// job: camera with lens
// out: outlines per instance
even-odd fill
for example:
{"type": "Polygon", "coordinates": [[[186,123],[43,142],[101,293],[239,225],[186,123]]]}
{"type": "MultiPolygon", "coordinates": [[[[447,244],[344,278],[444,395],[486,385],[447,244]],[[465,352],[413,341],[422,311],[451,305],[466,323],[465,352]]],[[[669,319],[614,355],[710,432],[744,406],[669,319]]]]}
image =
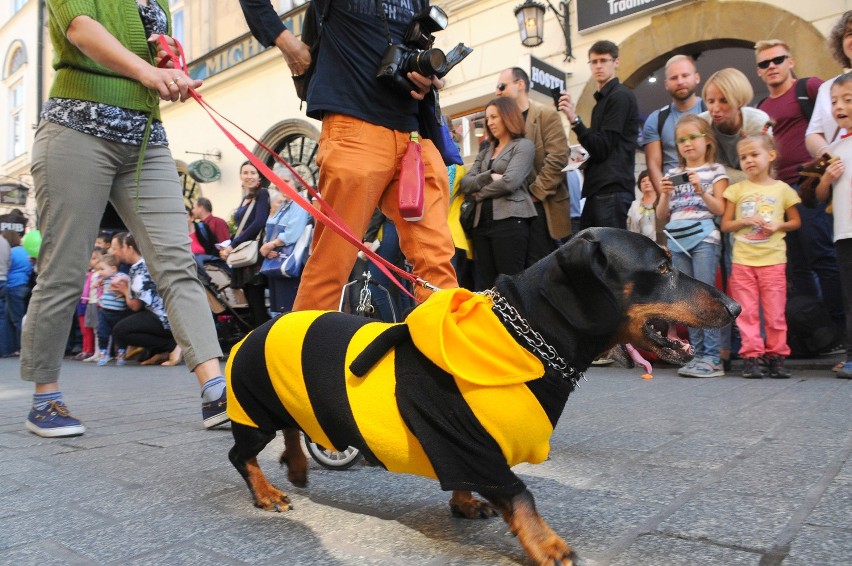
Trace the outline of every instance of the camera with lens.
{"type": "Polygon", "coordinates": [[[397,88],[407,94],[418,87],[407,78],[407,72],[416,72],[427,77],[432,76],[443,77],[451,68],[468,54],[471,50],[460,43],[450,54],[454,57],[449,60],[442,50],[432,47],[435,38],[432,33],[446,29],[448,22],[447,14],[438,6],[431,6],[414,17],[402,43],[389,46],[383,55],[376,74],[377,79],[384,83],[397,88]]]}

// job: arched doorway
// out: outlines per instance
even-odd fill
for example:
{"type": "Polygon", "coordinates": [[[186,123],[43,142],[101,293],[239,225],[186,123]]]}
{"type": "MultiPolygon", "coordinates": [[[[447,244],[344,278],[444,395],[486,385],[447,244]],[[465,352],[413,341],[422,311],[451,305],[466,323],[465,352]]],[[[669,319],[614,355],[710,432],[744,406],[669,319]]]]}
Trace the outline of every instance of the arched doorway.
{"type": "MultiPolygon", "coordinates": [[[[639,30],[620,43],[620,63],[618,75],[626,86],[633,88],[663,66],[668,58],[679,53],[692,55],[722,48],[753,48],[755,41],[772,38],[787,39],[793,47],[798,76],[830,77],[842,71],[828,54],[825,37],[813,25],[796,15],[765,2],[719,2],[715,0],[691,4],[653,16],[649,25],[639,30]]],[[[591,78],[584,88],[578,104],[578,111],[588,122],[594,102],[595,83],[591,78]]],[[[742,69],[747,76],[756,76],[752,60],[750,69],[742,69]]]]}
{"type": "MultiPolygon", "coordinates": [[[[316,162],[319,133],[313,126],[304,121],[295,119],[281,121],[268,130],[261,139],[264,144],[275,152],[294,168],[305,181],[315,187],[318,181],[319,171],[316,162]]],[[[277,161],[265,150],[257,146],[253,152],[271,168],[277,161]]]]}

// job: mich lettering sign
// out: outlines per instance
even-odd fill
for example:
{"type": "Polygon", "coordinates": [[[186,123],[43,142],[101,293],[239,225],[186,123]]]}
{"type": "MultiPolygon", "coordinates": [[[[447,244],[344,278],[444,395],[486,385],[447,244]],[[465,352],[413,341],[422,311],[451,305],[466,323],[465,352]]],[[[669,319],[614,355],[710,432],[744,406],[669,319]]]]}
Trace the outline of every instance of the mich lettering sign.
{"type": "Polygon", "coordinates": [[[685,0],[577,0],[578,29],[580,33],[599,27],[611,24],[621,19],[631,17],[647,11],[654,10],[669,5],[683,2],[685,0]]]}
{"type": "MultiPolygon", "coordinates": [[[[204,80],[233,67],[267,50],[250,33],[242,36],[214,50],[189,64],[189,74],[192,78],[204,80]]],[[[282,18],[283,23],[297,36],[301,35],[302,26],[304,19],[305,8],[282,18]]]]}

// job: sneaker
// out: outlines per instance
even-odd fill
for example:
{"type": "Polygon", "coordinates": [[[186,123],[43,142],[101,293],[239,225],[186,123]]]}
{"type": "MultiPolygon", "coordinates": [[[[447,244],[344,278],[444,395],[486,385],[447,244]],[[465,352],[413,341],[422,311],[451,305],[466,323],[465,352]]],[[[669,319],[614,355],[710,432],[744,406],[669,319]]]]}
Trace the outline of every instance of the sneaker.
{"type": "Polygon", "coordinates": [[[827,356],[841,354],[846,352],[846,348],[843,344],[839,343],[828,347],[824,350],[819,352],[818,356],[827,356]]]}
{"type": "Polygon", "coordinates": [[[93,352],[81,352],[76,355],[75,355],[73,359],[77,361],[83,361],[92,356],[93,356],[93,352]]]}
{"type": "Polygon", "coordinates": [[[698,360],[695,358],[690,360],[687,364],[678,369],[678,375],[686,377],[690,377],[695,368],[695,366],[698,360]]]}
{"type": "Polygon", "coordinates": [[[725,375],[723,364],[720,362],[716,362],[709,358],[701,358],[697,360],[693,360],[692,368],[686,366],[679,371],[679,375],[686,377],[701,378],[720,377],[725,375]]]}
{"type": "Polygon", "coordinates": [[[111,359],[107,352],[102,352],[97,362],[97,366],[105,366],[111,359]]]}
{"type": "Polygon", "coordinates": [[[119,350],[116,355],[116,359],[115,357],[117,367],[118,366],[122,366],[126,365],[126,360],[125,351],[123,350],[119,350]]]}
{"type": "Polygon", "coordinates": [[[205,428],[209,429],[225,423],[229,421],[227,413],[227,403],[226,399],[227,393],[226,389],[217,401],[202,403],[202,417],[205,428]]]}
{"type": "Polygon", "coordinates": [[[609,365],[614,363],[614,360],[606,356],[602,356],[592,361],[591,364],[593,366],[604,366],[609,365]]]}
{"type": "Polygon", "coordinates": [[[848,379],[852,379],[852,361],[846,361],[838,371],[837,374],[837,378],[848,379]]]}
{"type": "Polygon", "coordinates": [[[100,353],[96,352],[89,357],[81,361],[88,363],[98,362],[100,359],[100,353]]]}
{"type": "Polygon", "coordinates": [[[30,431],[39,436],[47,438],[77,436],[84,434],[85,428],[78,419],[71,416],[65,404],[60,401],[52,401],[47,407],[41,410],[31,409],[25,424],[26,428],[30,431]]]}
{"type": "Polygon", "coordinates": [[[769,378],[786,379],[791,377],[792,375],[789,370],[786,369],[784,365],[784,358],[781,356],[773,356],[769,358],[769,378]]]}
{"type": "Polygon", "coordinates": [[[759,366],[757,357],[746,357],[743,362],[742,377],[750,379],[760,379],[764,377],[763,369],[759,366]]]}

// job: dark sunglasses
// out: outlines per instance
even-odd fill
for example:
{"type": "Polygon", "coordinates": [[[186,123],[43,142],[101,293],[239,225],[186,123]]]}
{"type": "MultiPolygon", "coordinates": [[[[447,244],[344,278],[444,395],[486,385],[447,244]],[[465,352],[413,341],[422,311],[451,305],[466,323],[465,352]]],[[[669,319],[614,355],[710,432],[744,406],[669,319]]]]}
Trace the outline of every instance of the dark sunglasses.
{"type": "Polygon", "coordinates": [[[789,55],[782,55],[773,58],[761,61],[757,63],[757,67],[761,69],[768,69],[771,64],[773,64],[777,66],[783,63],[787,59],[789,58],[789,55]]]}
{"type": "Polygon", "coordinates": [[[507,84],[501,82],[496,85],[496,89],[500,92],[503,92],[507,86],[507,84]]]}

